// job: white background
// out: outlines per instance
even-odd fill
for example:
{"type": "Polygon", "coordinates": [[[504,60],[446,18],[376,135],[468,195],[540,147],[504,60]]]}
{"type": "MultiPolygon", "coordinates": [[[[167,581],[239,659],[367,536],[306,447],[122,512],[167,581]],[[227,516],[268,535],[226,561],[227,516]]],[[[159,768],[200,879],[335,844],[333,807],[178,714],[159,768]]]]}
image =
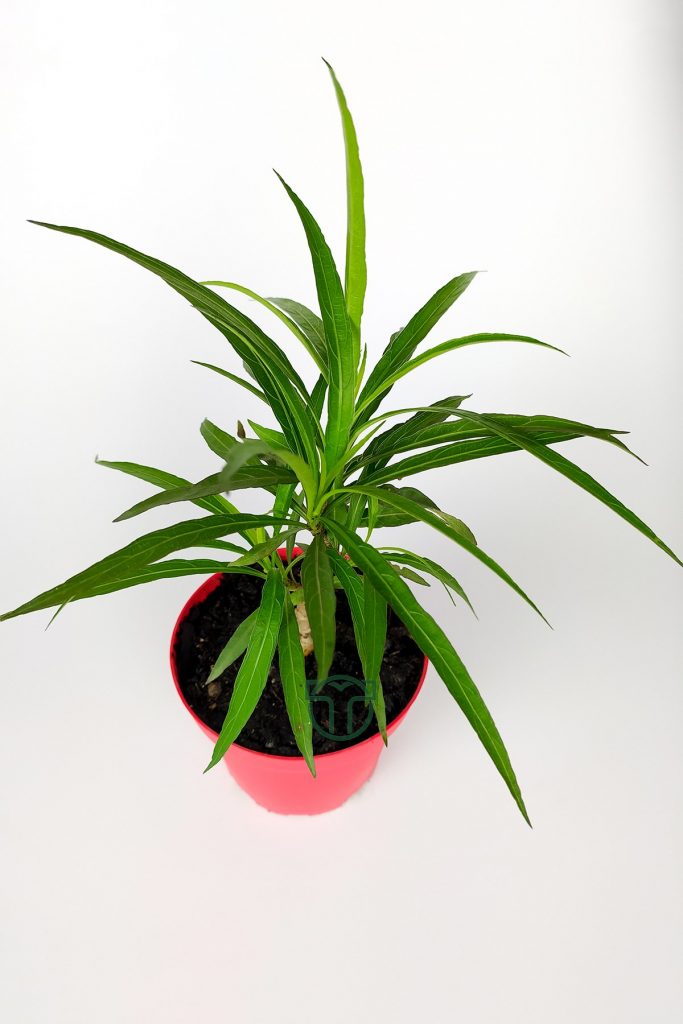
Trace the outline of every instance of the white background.
{"type": "MultiPolygon", "coordinates": [[[[485,346],[430,363],[394,394],[405,405],[473,391],[476,410],[561,414],[632,431],[631,443],[650,468],[595,442],[574,442],[569,453],[681,551],[681,227],[680,12],[673,0],[382,2],[36,2],[5,0],[1,42],[3,166],[1,213],[2,459],[1,608],[10,608],[141,533],[141,521],[111,526],[113,516],[146,493],[145,486],[93,466],[94,455],[152,463],[198,480],[217,465],[196,429],[206,414],[228,428],[257,410],[244,392],[188,363],[193,357],[239,367],[219,335],[161,283],[113,254],[24,223],[30,217],[98,229],[179,266],[198,278],[219,276],[313,303],[312,277],[301,226],[270,169],[277,166],[310,205],[342,260],[344,223],[343,158],[337,110],[320,54],[335,62],[358,125],[367,189],[369,284],[365,331],[373,356],[436,288],[458,271],[487,269],[432,335],[434,342],[475,329],[531,333],[570,350],[571,359],[523,347],[485,346]]],[[[47,634],[45,614],[2,624],[2,967],[0,1014],[8,1024],[233,1020],[243,1022],[379,1021],[668,1024],[683,1015],[681,587],[677,566],[615,515],[521,453],[436,472],[423,484],[440,504],[472,525],[481,544],[537,599],[556,628],[552,633],[500,582],[424,528],[406,528],[404,536],[458,573],[480,611],[479,623],[434,590],[427,598],[479,683],[510,750],[536,828],[527,829],[473,734],[434,673],[368,788],[336,813],[309,820],[273,817],[249,802],[221,769],[202,777],[209,748],[173,692],[166,659],[170,628],[194,581],[168,582],[68,608],[47,634]]],[[[147,530],[178,517],[166,508],[148,516],[147,530]]]]}

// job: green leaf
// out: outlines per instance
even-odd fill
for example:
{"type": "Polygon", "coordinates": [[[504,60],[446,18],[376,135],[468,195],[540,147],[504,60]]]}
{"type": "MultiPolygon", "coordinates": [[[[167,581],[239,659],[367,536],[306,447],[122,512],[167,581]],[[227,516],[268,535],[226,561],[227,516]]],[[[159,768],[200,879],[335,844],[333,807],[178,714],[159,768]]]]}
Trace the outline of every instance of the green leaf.
{"type": "Polygon", "coordinates": [[[476,614],[468,596],[457,579],[445,568],[427,557],[416,554],[406,549],[393,547],[379,548],[387,559],[415,567],[433,576],[444,585],[447,591],[451,590],[464,600],[476,617],[476,614]]]}
{"type": "Polygon", "coordinates": [[[359,392],[365,373],[367,364],[368,352],[368,348],[366,343],[363,343],[361,355],[356,377],[356,392],[359,392]]]}
{"type": "Polygon", "coordinates": [[[366,575],[363,580],[364,602],[364,626],[365,630],[364,647],[366,661],[363,667],[367,683],[375,688],[373,702],[380,732],[386,745],[387,741],[386,726],[386,716],[381,679],[381,669],[385,650],[387,631],[387,605],[385,597],[371,582],[371,577],[366,575]]]}
{"type": "Polygon", "coordinates": [[[287,564],[292,564],[294,557],[294,549],[296,545],[296,534],[292,534],[288,539],[286,546],[286,560],[287,564]]]}
{"type": "Polygon", "coordinates": [[[208,447],[221,459],[225,462],[232,452],[234,448],[238,443],[237,439],[209,420],[205,419],[200,426],[200,432],[208,447]]]}
{"type": "Polygon", "coordinates": [[[327,391],[327,380],[321,375],[314,386],[311,395],[311,405],[315,415],[320,420],[322,413],[325,398],[327,391]]]}
{"type": "Polygon", "coordinates": [[[381,385],[399,368],[410,359],[416,347],[427,335],[443,315],[462,294],[476,276],[476,272],[456,276],[440,288],[414,316],[404,328],[394,334],[379,361],[371,373],[359,396],[358,405],[366,407],[360,422],[370,417],[390,389],[391,385],[380,391],[379,396],[364,406],[369,396],[377,393],[381,385]]]}
{"type": "Polygon", "coordinates": [[[409,413],[417,414],[408,419],[395,425],[373,440],[372,449],[377,451],[385,449],[391,449],[393,439],[419,434],[429,426],[439,424],[446,420],[465,399],[473,397],[471,394],[466,396],[450,396],[428,406],[416,406],[384,411],[375,418],[368,421],[354,431],[354,437],[364,434],[373,423],[383,425],[388,419],[409,413]]]}
{"type": "Polygon", "coordinates": [[[282,516],[287,517],[293,504],[296,490],[296,482],[289,484],[281,484],[277,487],[272,514],[277,517],[282,516]]]}
{"type": "Polygon", "coordinates": [[[207,559],[171,559],[130,570],[130,574],[88,589],[72,600],[100,596],[159,580],[195,575],[211,576],[216,573],[229,574],[233,572],[264,578],[264,572],[244,568],[234,569],[231,564],[207,559]]]}
{"type": "Polygon", "coordinates": [[[327,348],[323,323],[319,316],[303,304],[291,299],[279,297],[268,299],[272,304],[278,307],[294,321],[303,334],[307,337],[309,344],[316,350],[321,361],[327,368],[327,348]]]}
{"type": "Polygon", "coordinates": [[[294,204],[304,227],[311,255],[328,351],[328,375],[329,379],[328,414],[325,438],[325,456],[327,465],[332,466],[343,456],[347,445],[354,412],[355,373],[358,362],[359,350],[355,343],[346,309],[343,290],[331,252],[317,223],[303,203],[282,178],[278,175],[287,193],[294,204]]]}
{"type": "Polygon", "coordinates": [[[200,283],[207,286],[230,288],[244,294],[256,301],[275,315],[281,322],[285,324],[304,346],[312,357],[323,374],[327,373],[326,356],[324,341],[322,347],[312,340],[307,331],[302,330],[294,317],[288,316],[278,301],[265,298],[248,288],[233,282],[221,281],[204,281],[200,283]]]}
{"type": "Polygon", "coordinates": [[[279,520],[267,515],[251,515],[246,513],[215,515],[181,522],[152,532],[140,537],[57,586],[41,594],[11,611],[0,616],[0,621],[31,612],[60,605],[69,600],[76,600],[89,596],[93,589],[128,578],[133,570],[138,570],[180,549],[199,546],[208,541],[255,527],[279,525],[288,525],[287,520],[279,520]]]}
{"type": "Polygon", "coordinates": [[[189,484],[157,493],[137,503],[116,517],[115,522],[127,520],[155,508],[183,501],[193,501],[211,495],[216,495],[229,488],[232,490],[254,488],[265,488],[292,481],[294,477],[288,469],[282,467],[254,465],[240,467],[228,478],[223,471],[213,474],[194,484],[189,484]]]}
{"type": "Polygon", "coordinates": [[[310,397],[306,392],[305,404],[300,398],[297,392],[287,379],[278,377],[274,383],[283,406],[278,410],[270,396],[269,404],[285,435],[289,448],[317,472],[317,451],[319,439],[322,435],[321,427],[312,405],[310,397]]]}
{"type": "Polygon", "coordinates": [[[257,609],[241,622],[233,632],[217,658],[206,681],[210,683],[216,679],[239,657],[244,653],[250,640],[257,616],[257,609]]]}
{"type": "Polygon", "coordinates": [[[372,391],[362,398],[359,404],[360,412],[366,406],[374,406],[385,395],[387,390],[404,377],[420,366],[434,358],[454,350],[476,344],[499,342],[520,342],[542,347],[566,355],[561,349],[532,337],[510,334],[479,333],[446,341],[430,349],[411,360],[404,363],[385,376],[372,391]]]}
{"type": "MultiPolygon", "coordinates": [[[[201,546],[214,549],[224,550],[240,554],[244,553],[246,549],[241,545],[222,540],[213,539],[203,543],[201,546]]],[[[246,530],[245,532],[245,540],[246,538],[246,530]]]]}
{"type": "Polygon", "coordinates": [[[349,561],[331,547],[328,551],[328,556],[333,566],[335,575],[346,595],[351,613],[357,649],[364,673],[367,675],[368,658],[366,649],[364,595],[362,576],[352,567],[349,561]]]}
{"type": "MultiPolygon", "coordinates": [[[[377,485],[434,469],[472,460],[520,451],[522,446],[494,436],[485,436],[459,441],[416,454],[373,472],[363,479],[363,483],[377,485]]],[[[582,435],[577,433],[569,434],[565,431],[540,431],[535,439],[540,444],[546,445],[569,441],[582,435]]],[[[445,429],[451,430],[450,423],[445,429]]]]}
{"type": "Polygon", "coordinates": [[[429,587],[430,583],[416,572],[406,566],[395,564],[389,559],[387,559],[397,573],[408,581],[415,583],[419,585],[429,587]]]}
{"type": "Polygon", "coordinates": [[[82,229],[32,221],[52,230],[83,237],[124,256],[158,276],[186,299],[211,323],[223,334],[241,358],[262,389],[292,448],[313,460],[316,444],[315,425],[305,385],[283,351],[248,317],[210,289],[206,288],[173,267],[100,234],[82,229]]]}
{"type": "Polygon", "coordinates": [[[379,668],[376,667],[377,651],[379,640],[377,631],[368,646],[365,605],[365,583],[362,576],[352,567],[348,560],[331,548],[328,552],[336,576],[346,595],[350,608],[356,644],[365,679],[377,682],[371,701],[380,732],[386,746],[387,742],[385,706],[379,668]]]}
{"type": "Polygon", "coordinates": [[[224,369],[213,364],[198,360],[190,360],[194,364],[209,369],[230,380],[244,388],[264,402],[268,405],[268,400],[263,392],[246,380],[224,369]]]}
{"type": "Polygon", "coordinates": [[[380,553],[338,523],[330,522],[329,529],[343,545],[375,589],[381,594],[404,624],[419,647],[430,660],[475,731],[499,772],[526,821],[530,823],[519,786],[505,746],[492,718],[476,686],[459,656],[438,624],[421,606],[409,588],[386,562],[380,553]]]}
{"type": "MultiPolygon", "coordinates": [[[[387,484],[381,487],[381,492],[391,492],[408,498],[420,506],[431,510],[473,544],[477,543],[474,535],[470,529],[463,521],[440,509],[433,500],[417,488],[409,487],[397,487],[387,484]]],[[[390,507],[379,512],[374,527],[390,528],[419,521],[412,513],[390,507]]],[[[361,520],[361,525],[366,525],[367,520],[361,520]]]]}
{"type": "MultiPolygon", "coordinates": [[[[165,490],[169,490],[185,486],[191,486],[190,482],[181,477],[152,467],[128,462],[110,461],[96,458],[96,464],[118,471],[145,481],[165,490]]],[[[236,508],[226,499],[219,495],[195,499],[197,506],[214,513],[237,512],[236,508]]]]}
{"type": "MultiPolygon", "coordinates": [[[[460,449],[454,444],[450,450],[455,455],[463,454],[463,458],[454,458],[453,462],[521,450],[519,446],[504,442],[484,426],[463,420],[453,422],[422,425],[421,429],[407,434],[393,434],[389,431],[375,439],[364,452],[349,463],[347,469],[349,475],[364,466],[368,466],[363,475],[364,480],[384,468],[391,457],[403,451],[482,438],[488,439],[485,444],[465,445],[460,449]]],[[[558,443],[586,436],[612,444],[641,461],[616,435],[626,433],[612,429],[594,427],[577,421],[544,415],[528,416],[488,413],[486,417],[497,423],[523,431],[527,435],[544,444],[558,443]]],[[[446,459],[441,465],[451,464],[451,459],[446,459]]]]}
{"type": "Polygon", "coordinates": [[[285,467],[278,465],[269,465],[256,464],[245,466],[235,473],[230,482],[230,490],[237,490],[261,488],[274,492],[279,485],[291,482],[294,478],[294,474],[285,467]]]}
{"type": "Polygon", "coordinates": [[[307,614],[311,629],[319,681],[325,680],[328,676],[334,653],[336,638],[336,597],[331,567],[324,541],[321,536],[317,535],[307,550],[302,563],[301,577],[307,614]]]}
{"type": "Polygon", "coordinates": [[[379,511],[379,503],[376,498],[372,497],[368,498],[366,517],[367,521],[367,531],[366,540],[369,540],[377,522],[379,511]]]}
{"type": "Polygon", "coordinates": [[[414,515],[416,521],[420,520],[430,525],[462,547],[491,570],[520,596],[547,622],[537,606],[501,566],[465,536],[461,531],[457,530],[436,513],[393,491],[386,492],[382,488],[369,486],[353,486],[344,488],[344,493],[351,491],[371,497],[376,497],[382,502],[414,515]]]}
{"type": "Polygon", "coordinates": [[[461,418],[486,426],[505,440],[522,448],[566,477],[611,509],[655,544],[680,565],[683,564],[676,554],[645,523],[598,482],[583,470],[557,452],[526,437],[523,433],[468,410],[459,410],[457,414],[461,418]]]}
{"type": "Polygon", "coordinates": [[[232,743],[236,740],[251,716],[264,689],[274,657],[286,594],[282,576],[276,569],[267,576],[246,652],[238,672],[228,710],[210,762],[205,771],[215,766],[222,758],[232,743]]]}
{"type": "Polygon", "coordinates": [[[270,446],[276,448],[281,448],[286,447],[286,440],[283,434],[271,428],[259,424],[249,418],[248,422],[258,439],[264,441],[270,446]]]}
{"type": "Polygon", "coordinates": [[[294,383],[302,396],[306,394],[305,386],[284,353],[275,344],[250,318],[215,293],[172,266],[99,233],[84,229],[31,220],[30,222],[52,230],[84,238],[122,255],[158,276],[188,301],[224,334],[242,358],[246,360],[258,379],[264,366],[270,372],[284,375],[294,383]]]}
{"type": "Polygon", "coordinates": [[[242,555],[231,563],[232,567],[247,565],[262,561],[278,549],[289,537],[297,532],[299,526],[297,526],[266,540],[261,543],[256,545],[249,551],[242,555]]]}
{"type": "MultiPolygon", "coordinates": [[[[235,479],[239,480],[238,473],[243,458],[249,458],[254,455],[263,454],[270,454],[285,463],[292,471],[297,480],[301,483],[310,505],[314,505],[317,488],[317,467],[311,467],[305,460],[288,449],[269,444],[266,440],[247,440],[241,443],[241,452],[236,450],[231,453],[221,474],[221,481],[225,490],[232,487],[235,479]]],[[[292,482],[293,478],[292,474],[285,470],[279,481],[283,483],[292,482]]],[[[243,474],[257,467],[249,466],[242,470],[243,474]]],[[[275,471],[278,467],[266,467],[275,471]]]]}
{"type": "Polygon", "coordinates": [[[301,645],[296,617],[291,602],[285,600],[278,642],[278,650],[279,668],[287,712],[297,746],[305,760],[312,776],[316,775],[313,753],[312,724],[308,699],[304,657],[301,645]]]}
{"type": "Polygon", "coordinates": [[[365,243],[364,183],[355,128],[344,94],[332,66],[325,61],[331,76],[340,110],[344,137],[346,161],[347,210],[346,268],[345,273],[345,292],[348,314],[356,333],[359,333],[363,309],[367,278],[365,243]]]}

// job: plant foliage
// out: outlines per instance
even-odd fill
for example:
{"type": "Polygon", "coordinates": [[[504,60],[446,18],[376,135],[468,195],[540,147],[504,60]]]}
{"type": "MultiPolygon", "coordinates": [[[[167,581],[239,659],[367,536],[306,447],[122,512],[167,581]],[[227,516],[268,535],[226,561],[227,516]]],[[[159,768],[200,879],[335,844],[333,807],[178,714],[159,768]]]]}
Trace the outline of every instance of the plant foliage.
{"type": "Polygon", "coordinates": [[[94,231],[39,222],[44,228],[82,237],[120,254],[153,273],[187,300],[222,334],[247,376],[205,362],[199,362],[262,399],[275,421],[272,427],[250,422],[252,437],[234,436],[207,420],[201,426],[202,437],[221,463],[213,474],[195,483],[156,468],[125,462],[100,461],[100,465],[137,477],[156,490],[117,517],[126,520],[161,505],[192,502],[207,514],[147,533],[73,577],[1,616],[5,619],[164,578],[218,572],[250,573],[263,578],[261,606],[234,632],[213,668],[211,679],[242,657],[229,709],[209,767],[217,763],[249,719],[261,695],[273,658],[278,659],[286,705],[296,742],[313,775],[315,770],[303,654],[293,605],[305,602],[319,678],[327,675],[334,655],[336,591],[342,588],[349,601],[357,645],[366,678],[378,683],[373,705],[379,728],[386,741],[386,722],[379,674],[387,628],[387,606],[393,609],[433,665],[480,740],[527,821],[522,794],[503,741],[477,687],[444,631],[424,608],[405,580],[421,586],[440,581],[454,601],[470,602],[452,571],[416,552],[370,541],[373,530],[422,522],[478,560],[538,611],[520,585],[480,547],[468,526],[403,479],[428,470],[523,450],[597,498],[678,562],[676,555],[646,524],[588,474],[550,446],[584,436],[627,450],[617,431],[552,416],[479,413],[465,405],[469,397],[447,395],[425,408],[383,409],[393,385],[425,363],[470,345],[513,342],[554,350],[554,346],[525,335],[491,332],[453,338],[419,352],[418,347],[476,278],[474,273],[459,274],[440,287],[390,340],[368,373],[361,324],[366,288],[364,185],[355,129],[342,88],[328,64],[341,116],[346,155],[347,237],[343,280],[317,220],[292,188],[278,175],[306,235],[317,296],[317,312],[290,298],[265,298],[232,281],[199,282],[165,263],[94,231]],[[225,291],[245,294],[285,325],[300,344],[302,359],[310,360],[317,381],[310,389],[280,346],[223,295],[225,291]],[[266,497],[264,514],[242,514],[227,496],[246,488],[262,488],[266,497]],[[216,558],[166,558],[186,548],[218,550],[216,558]],[[295,540],[301,535],[313,536],[302,557],[292,557],[295,540]],[[276,552],[286,545],[289,562],[276,552]]]}

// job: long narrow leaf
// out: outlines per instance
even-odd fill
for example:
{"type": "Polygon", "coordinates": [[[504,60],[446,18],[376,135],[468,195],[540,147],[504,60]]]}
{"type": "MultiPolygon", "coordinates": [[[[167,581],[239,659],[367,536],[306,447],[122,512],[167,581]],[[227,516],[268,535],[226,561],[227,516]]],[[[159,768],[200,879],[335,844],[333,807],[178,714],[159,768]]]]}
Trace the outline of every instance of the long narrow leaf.
{"type": "Polygon", "coordinates": [[[365,679],[373,684],[370,691],[372,704],[380,734],[387,745],[385,702],[380,675],[381,659],[376,667],[378,644],[372,651],[367,642],[365,587],[364,580],[348,561],[331,548],[328,553],[333,565],[334,572],[346,595],[350,608],[356,644],[365,679]]]}
{"type": "Polygon", "coordinates": [[[244,653],[249,643],[257,615],[257,609],[242,621],[233,632],[217,658],[206,681],[208,683],[212,682],[219,676],[244,653]]]}
{"type": "Polygon", "coordinates": [[[232,282],[213,280],[200,282],[205,286],[222,287],[235,290],[250,297],[275,315],[281,322],[285,324],[304,346],[316,363],[322,373],[326,375],[327,369],[324,349],[320,350],[318,346],[312,343],[307,332],[302,331],[295,319],[287,315],[279,305],[244,286],[232,282]]]}
{"type": "MultiPolygon", "coordinates": [[[[385,466],[390,457],[401,452],[463,440],[495,436],[490,429],[479,423],[475,424],[463,419],[449,423],[437,422],[419,421],[419,416],[415,416],[404,424],[400,424],[375,438],[364,452],[349,462],[348,473],[364,466],[368,466],[367,474],[385,466]]],[[[612,429],[595,427],[578,421],[547,415],[530,416],[488,413],[486,417],[504,426],[509,426],[521,431],[542,443],[556,443],[581,437],[588,437],[609,443],[641,461],[617,436],[627,432],[612,429]]],[[[450,415],[454,416],[458,407],[453,407],[450,415]]],[[[519,450],[517,445],[504,450],[519,450]]]]}
{"type": "Polygon", "coordinates": [[[287,530],[256,545],[249,551],[244,553],[231,563],[232,567],[253,565],[254,563],[263,561],[276,551],[289,537],[297,532],[298,526],[287,530]]]}
{"type": "Polygon", "coordinates": [[[509,334],[482,333],[449,340],[434,347],[397,367],[378,383],[374,390],[368,393],[360,402],[361,413],[365,406],[374,406],[386,392],[390,388],[402,378],[429,361],[451,351],[472,345],[499,342],[519,342],[541,347],[566,355],[562,350],[550,344],[528,336],[509,334]]]}
{"type": "Polygon", "coordinates": [[[329,527],[376,589],[384,598],[404,624],[419,647],[430,660],[475,731],[499,772],[526,821],[530,823],[519,786],[505,746],[494,722],[478,690],[464,664],[441,628],[421,606],[409,588],[386,562],[380,553],[338,523],[330,521],[329,527]]]}
{"type": "Polygon", "coordinates": [[[221,459],[226,462],[234,448],[239,443],[237,439],[209,420],[205,419],[200,426],[200,432],[208,447],[221,459]]]}
{"type": "MultiPolygon", "coordinates": [[[[190,482],[179,476],[148,466],[127,462],[103,460],[96,458],[96,464],[118,471],[145,481],[165,490],[186,486],[192,486],[190,482]]],[[[237,512],[237,510],[227,499],[220,495],[201,498],[197,498],[194,502],[197,506],[213,513],[237,512]]]]}
{"type": "Polygon", "coordinates": [[[263,392],[246,380],[224,369],[213,364],[198,360],[190,360],[194,364],[206,368],[236,383],[263,401],[267,404],[268,400],[263,392]]]}
{"type": "Polygon", "coordinates": [[[33,220],[29,222],[52,230],[84,238],[120,254],[155,274],[190,302],[195,308],[220,329],[228,328],[231,332],[231,342],[237,336],[240,356],[250,362],[255,352],[262,361],[294,382],[301,395],[305,395],[305,386],[285,355],[250,318],[215,293],[172,266],[97,232],[69,226],[62,226],[33,220]]]}
{"type": "Polygon", "coordinates": [[[215,515],[181,522],[152,532],[140,537],[57,586],[50,589],[9,612],[0,615],[0,621],[33,611],[58,606],[66,601],[77,600],[86,596],[95,588],[127,578],[130,573],[162,558],[171,553],[185,548],[201,546],[204,542],[248,529],[264,526],[289,525],[286,519],[279,520],[267,515],[252,515],[246,514],[215,515]]]}
{"type": "Polygon", "coordinates": [[[211,323],[222,333],[245,363],[263,391],[273,412],[282,426],[293,449],[312,458],[316,444],[316,433],[307,391],[300,377],[282,350],[247,316],[220,296],[173,267],[99,233],[82,229],[32,221],[46,228],[85,238],[122,255],[158,276],[188,301],[211,323]]]}
{"type": "Polygon", "coordinates": [[[276,297],[268,300],[289,316],[306,336],[310,344],[315,348],[323,362],[327,367],[327,347],[323,323],[319,316],[303,304],[295,300],[282,297],[276,297]]]}
{"type": "Polygon", "coordinates": [[[321,375],[313,388],[311,395],[311,406],[315,414],[320,421],[327,391],[327,380],[321,375]]]}
{"type": "MultiPolygon", "coordinates": [[[[487,436],[445,445],[411,456],[373,472],[362,480],[363,484],[378,485],[403,479],[408,476],[459,463],[521,451],[521,445],[497,437],[487,436]]],[[[579,437],[579,434],[570,435],[561,431],[540,433],[536,439],[537,443],[545,445],[563,442],[579,437]]]]}
{"type": "Polygon", "coordinates": [[[282,178],[278,176],[297,211],[305,231],[311,255],[328,351],[328,415],[325,438],[325,456],[328,465],[333,465],[341,458],[348,442],[354,410],[355,374],[359,353],[346,309],[344,294],[336,267],[330,250],[319,226],[304,204],[282,178]]]}
{"type": "Polygon", "coordinates": [[[296,617],[291,602],[286,598],[278,641],[278,661],[286,708],[296,743],[313,777],[316,775],[313,753],[312,730],[312,722],[306,684],[305,661],[301,645],[296,617]]]}
{"type": "Polygon", "coordinates": [[[267,576],[246,652],[236,678],[232,695],[225,720],[206,771],[215,766],[221,759],[247,723],[264,689],[274,656],[286,596],[284,584],[280,573],[275,570],[267,576]]]}
{"type": "Polygon", "coordinates": [[[413,566],[428,574],[433,576],[443,584],[447,590],[451,590],[464,600],[476,618],[476,613],[469,598],[459,582],[446,568],[425,556],[419,555],[403,548],[387,547],[379,547],[385,557],[391,561],[413,566]]]}
{"type": "Polygon", "coordinates": [[[387,604],[385,595],[374,586],[370,576],[366,575],[363,581],[364,603],[364,626],[365,630],[364,647],[366,661],[364,667],[366,682],[372,688],[373,702],[380,732],[387,744],[386,723],[386,714],[380,675],[385,649],[388,623],[387,618],[387,604]]]}
{"type": "MultiPolygon", "coordinates": [[[[456,276],[440,288],[418,311],[404,328],[394,334],[376,366],[370,374],[359,396],[359,405],[364,405],[369,395],[377,394],[383,382],[387,379],[400,367],[410,359],[416,347],[427,335],[443,315],[463,293],[476,275],[476,271],[456,276]]],[[[384,390],[380,390],[379,396],[366,406],[361,421],[370,417],[390,389],[388,385],[384,390]]]]}
{"type": "MultiPolygon", "coordinates": [[[[310,503],[313,504],[317,487],[317,466],[310,466],[305,460],[288,449],[276,446],[262,440],[247,440],[242,443],[240,451],[235,450],[231,453],[221,474],[221,483],[226,490],[232,487],[235,480],[239,480],[239,472],[245,473],[258,467],[247,466],[241,471],[242,459],[246,456],[257,454],[271,455],[285,463],[291,472],[285,470],[279,482],[284,484],[294,480],[300,482],[310,503]]],[[[279,467],[270,466],[265,468],[274,470],[279,467]]]]}
{"type": "Polygon", "coordinates": [[[261,425],[250,419],[248,421],[257,438],[276,448],[286,448],[286,439],[283,434],[271,428],[261,425]]]}
{"type": "Polygon", "coordinates": [[[294,480],[293,474],[287,469],[281,467],[256,465],[243,467],[235,471],[228,480],[223,471],[213,474],[194,484],[190,484],[160,492],[137,503],[116,517],[115,522],[127,520],[155,508],[183,501],[194,501],[205,496],[219,494],[229,488],[230,490],[273,487],[294,480]]]}
{"type": "Polygon", "coordinates": [[[301,575],[305,604],[312,635],[318,675],[318,680],[322,682],[328,677],[336,643],[336,597],[334,587],[332,570],[324,542],[321,536],[317,535],[307,550],[302,563],[301,575]]]}
{"type": "Polygon", "coordinates": [[[400,494],[393,490],[385,491],[381,487],[364,486],[345,487],[345,491],[357,492],[368,497],[376,497],[379,501],[415,516],[415,521],[423,521],[448,537],[467,551],[491,570],[520,596],[547,622],[540,610],[532,600],[498,563],[489,556],[479,547],[471,542],[461,531],[457,530],[437,514],[400,494]]]}
{"type": "Polygon", "coordinates": [[[355,332],[359,335],[367,280],[365,245],[364,183],[355,128],[342,88],[331,65],[325,61],[332,79],[341,115],[346,155],[347,221],[345,284],[346,304],[349,316],[355,332]]]}
{"type": "MultiPolygon", "coordinates": [[[[389,491],[408,498],[417,504],[432,511],[470,542],[476,545],[476,539],[472,531],[463,521],[439,508],[433,500],[421,491],[412,487],[397,487],[388,484],[381,486],[382,493],[389,491]]],[[[413,514],[393,507],[386,506],[377,512],[374,527],[385,527],[390,528],[408,524],[418,521],[413,514]]],[[[370,525],[369,519],[361,519],[360,525],[370,525]]]]}
{"type": "Polygon", "coordinates": [[[639,531],[680,565],[683,563],[670,547],[655,534],[652,529],[590,475],[557,452],[526,437],[523,433],[468,410],[458,410],[458,416],[476,423],[479,422],[510,443],[516,444],[566,477],[610,508],[618,515],[639,531]]]}
{"type": "Polygon", "coordinates": [[[111,581],[84,589],[74,600],[100,596],[159,580],[195,575],[209,576],[217,573],[228,574],[236,572],[257,577],[264,578],[264,572],[242,567],[235,569],[231,564],[207,559],[171,559],[130,570],[130,575],[123,575],[111,581]]]}

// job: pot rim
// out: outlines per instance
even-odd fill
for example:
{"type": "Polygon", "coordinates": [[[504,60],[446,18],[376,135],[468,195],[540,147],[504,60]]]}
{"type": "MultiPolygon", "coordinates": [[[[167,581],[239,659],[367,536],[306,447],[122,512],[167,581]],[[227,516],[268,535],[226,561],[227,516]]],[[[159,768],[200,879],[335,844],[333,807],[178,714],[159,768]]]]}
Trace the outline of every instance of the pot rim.
{"type": "MultiPolygon", "coordinates": [[[[178,696],[186,709],[204,731],[217,739],[219,734],[205,723],[188,703],[179,683],[175,655],[176,640],[180,628],[191,609],[198,604],[218,586],[224,574],[216,573],[203,582],[192,594],[185,603],[176,621],[172,632],[170,646],[170,657],[171,673],[178,696]]],[[[424,656],[421,674],[416,689],[408,702],[394,719],[387,723],[387,732],[393,731],[407,713],[421,691],[429,665],[428,658],[424,656]]],[[[293,764],[298,760],[304,762],[302,755],[280,755],[254,750],[233,742],[233,746],[255,757],[293,764]]],[[[339,750],[314,755],[315,760],[336,757],[377,740],[382,740],[378,732],[365,739],[339,750]]],[[[281,558],[286,556],[286,550],[282,548],[277,551],[281,558]]],[[[299,547],[292,550],[295,555],[303,553],[299,547]]]]}

